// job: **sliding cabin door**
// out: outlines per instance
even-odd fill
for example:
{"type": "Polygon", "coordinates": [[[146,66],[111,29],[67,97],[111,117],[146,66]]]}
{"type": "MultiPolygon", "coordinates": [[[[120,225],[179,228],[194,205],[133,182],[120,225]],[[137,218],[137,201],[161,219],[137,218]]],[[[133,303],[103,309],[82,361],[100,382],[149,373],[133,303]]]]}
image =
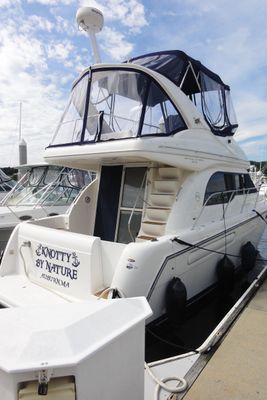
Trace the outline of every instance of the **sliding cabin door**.
{"type": "Polygon", "coordinates": [[[128,243],[133,241],[137,235],[139,231],[141,223],[144,200],[147,167],[103,166],[101,172],[101,177],[99,191],[95,229],[94,236],[99,236],[102,240],[115,241],[122,243],[128,243]]]}

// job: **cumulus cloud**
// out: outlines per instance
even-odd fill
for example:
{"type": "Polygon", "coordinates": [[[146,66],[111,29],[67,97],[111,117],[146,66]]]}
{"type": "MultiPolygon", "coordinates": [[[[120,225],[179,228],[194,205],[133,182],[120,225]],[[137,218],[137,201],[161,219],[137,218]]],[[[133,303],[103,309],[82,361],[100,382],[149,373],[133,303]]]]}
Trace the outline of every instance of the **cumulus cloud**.
{"type": "Polygon", "coordinates": [[[51,42],[51,43],[47,45],[47,50],[48,58],[52,58],[60,60],[66,60],[69,56],[73,49],[73,46],[71,42],[66,40],[63,42],[51,42]]]}
{"type": "Polygon", "coordinates": [[[2,6],[2,8],[17,4],[21,1],[19,0],[0,0],[0,9],[2,6]]]}
{"type": "Polygon", "coordinates": [[[40,160],[42,150],[48,144],[66,101],[58,87],[55,77],[59,74],[55,71],[53,75],[54,83],[50,76],[49,65],[49,58],[66,60],[71,45],[65,46],[64,50],[57,46],[46,48],[44,41],[32,35],[32,17],[25,21],[12,19],[1,25],[0,32],[0,101],[1,105],[0,113],[1,158],[1,165],[18,164],[18,154],[13,149],[14,145],[18,139],[18,112],[19,102],[22,102],[22,133],[29,147],[29,162],[40,160]],[[50,58],[47,56],[50,50],[50,58]]]}
{"type": "Polygon", "coordinates": [[[54,24],[46,18],[40,16],[34,15],[32,15],[28,17],[27,21],[25,21],[21,28],[21,31],[28,33],[36,31],[44,31],[51,32],[54,27],[54,24]]]}
{"type": "Polygon", "coordinates": [[[134,47],[132,43],[128,42],[123,34],[119,32],[114,29],[108,27],[104,27],[103,31],[101,34],[102,39],[103,39],[101,47],[105,52],[109,54],[112,58],[113,59],[117,61],[123,61],[128,57],[129,57],[134,47]]]}
{"type": "Polygon", "coordinates": [[[56,6],[61,4],[62,5],[70,5],[76,2],[75,0],[26,0],[27,2],[31,4],[32,3],[38,3],[44,5],[52,6],[56,6]]]}

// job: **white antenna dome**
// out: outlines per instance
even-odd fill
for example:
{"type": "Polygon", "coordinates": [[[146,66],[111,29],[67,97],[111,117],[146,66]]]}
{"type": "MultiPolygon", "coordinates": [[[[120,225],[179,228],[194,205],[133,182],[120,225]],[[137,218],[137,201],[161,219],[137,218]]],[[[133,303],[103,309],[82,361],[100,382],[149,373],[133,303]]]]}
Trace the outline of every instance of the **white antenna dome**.
{"type": "Polygon", "coordinates": [[[104,18],[102,12],[98,9],[91,7],[83,7],[79,8],[76,14],[76,20],[79,27],[80,28],[85,31],[89,33],[91,32],[93,33],[97,33],[101,31],[103,27],[104,23],[104,18]]]}

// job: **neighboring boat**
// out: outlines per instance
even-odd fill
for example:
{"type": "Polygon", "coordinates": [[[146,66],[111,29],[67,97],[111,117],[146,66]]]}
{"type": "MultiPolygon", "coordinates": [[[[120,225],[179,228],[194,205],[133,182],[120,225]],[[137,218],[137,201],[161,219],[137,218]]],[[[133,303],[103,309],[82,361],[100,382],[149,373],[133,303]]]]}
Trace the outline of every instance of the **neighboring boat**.
{"type": "Polygon", "coordinates": [[[2,200],[0,204],[0,250],[3,250],[10,235],[15,226],[21,221],[32,220],[43,217],[65,213],[67,209],[76,197],[81,189],[91,181],[91,176],[87,172],[74,169],[44,164],[37,164],[33,165],[18,166],[21,178],[16,184],[9,179],[11,189],[2,200]]]}
{"type": "Polygon", "coordinates": [[[259,191],[259,194],[265,196],[266,198],[267,194],[267,177],[262,170],[258,170],[257,172],[257,169],[255,165],[250,165],[250,169],[249,170],[250,176],[255,186],[259,191]]]}
{"type": "Polygon", "coordinates": [[[16,181],[5,174],[3,170],[0,169],[0,201],[4,198],[11,189],[15,186],[16,182],[16,181]]]}

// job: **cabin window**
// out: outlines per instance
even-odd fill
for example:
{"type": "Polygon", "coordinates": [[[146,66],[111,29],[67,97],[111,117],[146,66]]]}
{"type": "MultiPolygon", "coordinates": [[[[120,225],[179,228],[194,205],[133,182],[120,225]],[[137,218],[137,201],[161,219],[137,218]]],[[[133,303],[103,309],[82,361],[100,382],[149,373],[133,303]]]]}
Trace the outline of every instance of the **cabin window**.
{"type": "Polygon", "coordinates": [[[117,234],[117,242],[124,243],[132,242],[138,234],[140,229],[143,207],[143,203],[145,192],[145,181],[147,168],[143,167],[131,167],[124,169],[124,174],[119,211],[117,234]]]}
{"type": "Polygon", "coordinates": [[[217,172],[212,175],[208,182],[204,198],[204,205],[211,205],[227,203],[228,201],[233,199],[235,195],[251,194],[257,192],[257,190],[254,185],[249,175],[250,174],[228,173],[221,172],[217,172]]]}
{"type": "Polygon", "coordinates": [[[205,194],[204,202],[208,201],[207,202],[206,205],[211,205],[223,203],[227,200],[222,196],[222,192],[224,192],[228,189],[226,187],[225,174],[222,172],[216,172],[216,173],[212,175],[208,183],[205,194]]]}

